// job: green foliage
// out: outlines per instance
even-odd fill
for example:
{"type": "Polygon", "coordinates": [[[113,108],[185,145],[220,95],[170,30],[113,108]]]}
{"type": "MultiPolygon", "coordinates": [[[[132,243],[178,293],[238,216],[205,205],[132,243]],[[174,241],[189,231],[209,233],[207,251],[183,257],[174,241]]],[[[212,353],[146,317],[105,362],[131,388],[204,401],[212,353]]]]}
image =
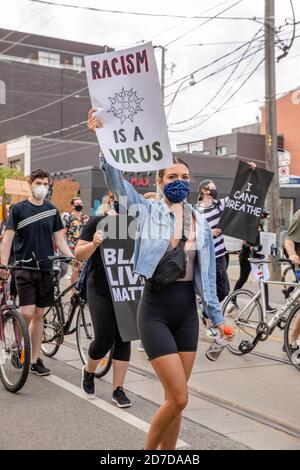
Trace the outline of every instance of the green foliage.
{"type": "Polygon", "coordinates": [[[16,176],[22,176],[23,174],[22,170],[18,168],[2,167],[0,167],[0,195],[4,194],[3,193],[4,187],[4,182],[5,178],[12,178],[16,176]]]}

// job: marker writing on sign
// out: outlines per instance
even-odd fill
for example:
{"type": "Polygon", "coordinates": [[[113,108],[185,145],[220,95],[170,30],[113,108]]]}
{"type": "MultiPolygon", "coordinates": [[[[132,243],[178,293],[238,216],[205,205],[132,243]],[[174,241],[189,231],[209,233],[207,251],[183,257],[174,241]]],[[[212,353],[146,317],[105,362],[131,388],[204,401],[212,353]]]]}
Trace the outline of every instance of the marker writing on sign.
{"type": "Polygon", "coordinates": [[[110,60],[105,58],[102,62],[94,60],[90,63],[91,67],[91,71],[93,80],[108,78],[115,76],[131,74],[135,73],[148,72],[149,68],[148,64],[147,51],[143,50],[135,53],[130,53],[126,55],[122,55],[118,57],[114,57],[110,60]]]}
{"type": "Polygon", "coordinates": [[[139,275],[133,272],[133,259],[125,259],[124,249],[115,249],[112,248],[103,250],[104,256],[108,279],[112,292],[114,302],[121,302],[139,300],[144,286],[140,285],[139,275]]]}

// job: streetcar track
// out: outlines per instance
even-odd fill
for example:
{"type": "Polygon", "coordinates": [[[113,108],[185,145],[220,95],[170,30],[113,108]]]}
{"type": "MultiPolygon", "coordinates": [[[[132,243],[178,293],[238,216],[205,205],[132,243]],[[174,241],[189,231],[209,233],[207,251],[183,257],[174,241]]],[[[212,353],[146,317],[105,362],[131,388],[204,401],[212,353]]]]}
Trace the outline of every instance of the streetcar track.
{"type": "MultiPolygon", "coordinates": [[[[196,389],[195,387],[189,386],[189,391],[192,396],[196,397],[239,415],[250,419],[276,430],[300,439],[300,428],[293,426],[271,417],[263,414],[254,410],[222,398],[203,390],[196,389]]],[[[129,370],[139,375],[159,382],[159,381],[155,373],[138,366],[129,364],[129,370]]],[[[252,355],[288,365],[293,365],[287,360],[281,359],[275,356],[270,355],[257,352],[251,352],[252,355]]],[[[63,344],[77,351],[76,345],[66,342],[63,344]]],[[[184,418],[194,422],[200,423],[191,417],[186,417],[184,418]]],[[[147,399],[148,402],[156,403],[151,400],[147,399]]]]}

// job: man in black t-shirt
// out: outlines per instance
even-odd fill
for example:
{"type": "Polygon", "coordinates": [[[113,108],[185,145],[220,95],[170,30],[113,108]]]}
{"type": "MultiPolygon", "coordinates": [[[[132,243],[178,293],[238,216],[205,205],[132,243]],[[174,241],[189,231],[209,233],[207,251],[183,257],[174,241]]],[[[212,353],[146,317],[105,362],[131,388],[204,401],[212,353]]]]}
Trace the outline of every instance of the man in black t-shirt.
{"type": "Polygon", "coordinates": [[[40,271],[15,270],[15,275],[17,291],[19,298],[19,304],[27,325],[31,327],[32,357],[31,372],[41,375],[50,375],[50,370],[45,367],[39,357],[40,353],[43,331],[43,318],[44,308],[53,304],[54,298],[54,293],[52,277],[52,262],[47,258],[54,255],[54,243],[63,255],[73,257],[72,253],[63,236],[63,225],[58,211],[50,202],[45,199],[49,190],[50,176],[47,171],[39,169],[33,172],[30,177],[30,186],[32,193],[28,199],[14,205],[10,213],[1,247],[1,263],[7,266],[13,244],[15,261],[32,259],[26,266],[36,266],[33,254],[40,263],[40,271]]]}

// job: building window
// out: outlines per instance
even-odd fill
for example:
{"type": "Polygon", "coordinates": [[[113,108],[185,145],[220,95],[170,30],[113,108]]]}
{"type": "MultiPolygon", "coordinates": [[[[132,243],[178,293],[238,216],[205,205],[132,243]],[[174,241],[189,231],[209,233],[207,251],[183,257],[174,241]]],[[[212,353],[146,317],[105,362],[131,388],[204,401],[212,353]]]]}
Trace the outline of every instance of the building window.
{"type": "Polygon", "coordinates": [[[83,66],[82,57],[77,56],[73,56],[73,65],[75,69],[81,69],[83,66]]]}
{"type": "Polygon", "coordinates": [[[40,64],[43,65],[57,66],[60,65],[60,54],[56,53],[49,52],[45,51],[38,51],[38,59],[40,64]]]}
{"type": "Polygon", "coordinates": [[[189,144],[189,150],[191,153],[194,152],[199,152],[203,151],[203,141],[197,141],[199,142],[194,142],[189,144]]]}
{"type": "Polygon", "coordinates": [[[221,147],[217,147],[217,156],[222,156],[227,155],[227,147],[225,146],[219,146],[221,147]]]}
{"type": "Polygon", "coordinates": [[[17,160],[11,160],[9,163],[10,168],[20,169],[21,167],[21,160],[19,159],[15,159],[17,160]]]}

